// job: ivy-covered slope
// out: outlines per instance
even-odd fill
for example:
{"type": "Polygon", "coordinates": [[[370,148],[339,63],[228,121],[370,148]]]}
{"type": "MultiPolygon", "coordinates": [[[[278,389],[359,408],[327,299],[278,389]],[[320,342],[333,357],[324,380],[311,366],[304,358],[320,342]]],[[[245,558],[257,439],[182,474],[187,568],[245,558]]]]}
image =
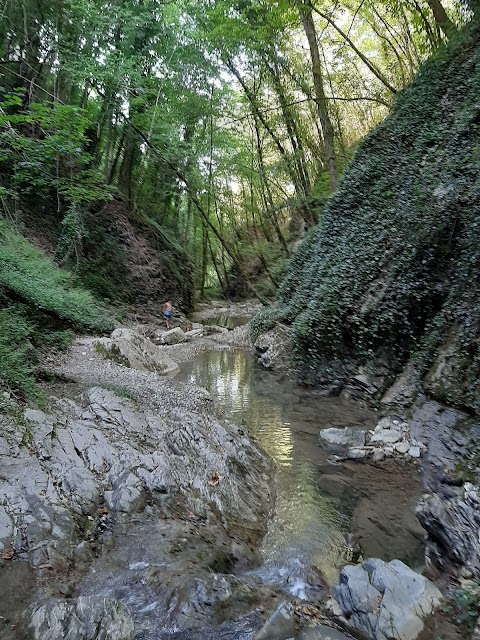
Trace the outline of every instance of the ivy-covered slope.
{"type": "Polygon", "coordinates": [[[292,325],[290,348],[293,364],[303,379],[315,384],[336,381],[340,385],[360,371],[389,371],[377,393],[381,394],[408,362],[415,362],[428,391],[446,402],[475,411],[480,410],[480,331],[480,36],[478,23],[472,23],[424,66],[412,86],[399,97],[392,114],[363,141],[339,188],[322,212],[322,221],[307,237],[292,260],[279,295],[279,307],[256,320],[253,330],[258,334],[278,319],[292,325]]]}

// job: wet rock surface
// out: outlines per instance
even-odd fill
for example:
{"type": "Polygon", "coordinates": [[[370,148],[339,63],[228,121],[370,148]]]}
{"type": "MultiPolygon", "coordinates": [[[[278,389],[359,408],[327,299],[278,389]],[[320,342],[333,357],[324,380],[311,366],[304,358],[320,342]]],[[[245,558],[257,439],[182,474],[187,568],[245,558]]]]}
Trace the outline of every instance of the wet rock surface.
{"type": "Polygon", "coordinates": [[[338,454],[337,459],[363,460],[370,458],[377,463],[389,458],[403,458],[407,460],[418,459],[424,454],[426,447],[424,443],[412,437],[408,423],[399,419],[387,416],[381,419],[372,431],[367,431],[357,427],[329,428],[320,431],[320,440],[333,451],[338,454]]]}
{"type": "MultiPolygon", "coordinates": [[[[246,429],[215,418],[210,393],[193,384],[177,380],[171,385],[153,368],[103,358],[95,349],[96,339],[77,340],[68,359],[56,365],[56,371],[75,383],[59,385],[69,398],[54,401],[51,410],[26,412],[26,429],[18,431],[18,425],[5,424],[2,439],[2,492],[7,497],[0,507],[0,548],[15,551],[15,557],[29,559],[41,580],[27,601],[53,595],[63,597],[72,605],[72,596],[104,599],[126,605],[141,640],[196,640],[252,640],[268,626],[268,619],[285,599],[287,591],[305,596],[304,589],[297,586],[297,566],[284,565],[290,574],[282,581],[267,571],[258,578],[259,544],[266,530],[266,522],[272,503],[272,464],[246,435],[246,429]]],[[[414,435],[415,422],[408,424],[408,433],[402,421],[376,424],[368,417],[353,430],[358,441],[341,444],[347,451],[341,474],[326,454],[318,463],[317,485],[330,497],[319,505],[334,514],[333,500],[353,509],[350,535],[343,549],[355,556],[394,546],[416,549],[424,532],[409,521],[410,506],[400,505],[418,495],[408,483],[392,498],[392,488],[408,472],[403,462],[422,435],[414,435]],[[395,456],[397,463],[388,466],[395,483],[374,488],[378,472],[372,466],[349,463],[349,459],[381,460],[395,456]]],[[[175,362],[186,362],[202,351],[250,347],[248,325],[206,336],[202,327],[187,343],[153,346],[175,362]]],[[[310,416],[299,389],[296,411],[306,429],[311,420],[311,443],[273,432],[269,441],[260,441],[279,462],[293,447],[302,449],[302,458],[308,459],[314,442],[318,444],[318,413],[310,416]]],[[[356,423],[355,419],[337,418],[341,408],[327,405],[322,407],[322,425],[333,425],[331,432],[356,423]]],[[[326,589],[321,573],[313,563],[299,573],[318,598],[326,589]]],[[[343,640],[347,636],[339,631],[317,625],[313,638],[343,640]]],[[[151,329],[139,326],[133,332],[146,341],[151,329]]],[[[237,389],[243,394],[245,380],[237,389]]],[[[416,550],[411,560],[416,567],[416,550]]]]}
{"type": "Polygon", "coordinates": [[[288,367],[288,359],[286,346],[289,330],[285,325],[277,325],[275,328],[259,336],[255,342],[254,347],[256,353],[260,364],[267,369],[276,373],[282,373],[286,371],[288,367]]]}
{"type": "MultiPolygon", "coordinates": [[[[111,638],[117,640],[134,640],[135,636],[134,624],[127,608],[118,601],[100,598],[81,597],[77,599],[50,599],[33,605],[25,612],[21,624],[13,630],[13,637],[22,640],[98,640],[111,638]]],[[[7,640],[7,636],[3,634],[2,639],[7,640]]]]}
{"type": "Polygon", "coordinates": [[[386,563],[378,559],[371,558],[361,565],[347,566],[341,571],[339,583],[335,590],[334,599],[331,604],[331,611],[347,629],[370,640],[416,640],[424,628],[424,621],[440,603],[441,593],[434,584],[424,577],[416,573],[400,561],[396,560],[386,563]]]}
{"type": "Polygon", "coordinates": [[[478,533],[480,529],[480,488],[467,482],[464,487],[458,488],[454,495],[448,499],[442,498],[437,494],[425,496],[420,502],[417,508],[417,517],[429,535],[426,554],[429,564],[441,571],[452,570],[456,573],[465,573],[476,576],[480,575],[480,541],[478,533]]]}
{"type": "Polygon", "coordinates": [[[349,640],[353,637],[347,635],[336,629],[323,625],[317,625],[312,627],[304,629],[298,637],[298,640],[349,640]]]}
{"type": "Polygon", "coordinates": [[[293,605],[289,602],[284,601],[280,604],[257,634],[255,636],[254,640],[288,640],[296,635],[295,613],[293,605]]]}
{"type": "MultiPolygon", "coordinates": [[[[157,373],[128,369],[119,364],[104,361],[96,371],[81,350],[86,348],[94,363],[102,363],[91,342],[76,344],[78,359],[63,365],[84,383],[100,376],[107,385],[119,374],[134,383],[125,398],[104,387],[94,387],[60,400],[53,399],[49,411],[27,410],[24,431],[14,424],[4,424],[1,454],[2,471],[0,491],[4,497],[0,517],[0,537],[4,549],[38,568],[39,584],[36,597],[76,593],[121,602],[128,607],[138,628],[157,640],[159,628],[180,629],[185,626],[220,626],[224,620],[249,614],[261,598],[261,587],[242,583],[227,575],[235,568],[247,568],[257,561],[256,550],[266,528],[266,521],[272,505],[272,463],[248,438],[245,431],[214,417],[210,397],[204,390],[181,384],[165,386],[157,373]],[[214,585],[210,584],[212,575],[220,576],[214,585]],[[215,613],[215,592],[219,614],[215,613]],[[236,602],[244,602],[243,610],[236,602]]],[[[264,597],[270,607],[276,596],[268,590],[264,597]]],[[[84,640],[80,630],[67,638],[84,640]]],[[[51,614],[42,609],[43,619],[53,621],[51,614]]]]}

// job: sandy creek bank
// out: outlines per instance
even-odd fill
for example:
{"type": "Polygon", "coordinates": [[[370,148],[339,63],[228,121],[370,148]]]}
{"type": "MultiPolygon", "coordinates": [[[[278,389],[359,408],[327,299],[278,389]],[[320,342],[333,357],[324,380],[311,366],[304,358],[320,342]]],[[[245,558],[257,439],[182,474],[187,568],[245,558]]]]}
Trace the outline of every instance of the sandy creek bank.
{"type": "MultiPolygon", "coordinates": [[[[423,532],[413,512],[422,490],[420,466],[397,461],[381,464],[331,463],[329,452],[320,446],[317,433],[326,426],[373,428],[377,415],[352,403],[323,399],[261,370],[244,348],[248,342],[245,327],[163,348],[182,369],[177,376],[167,378],[107,361],[96,351],[94,339],[79,339],[61,362],[52,361],[48,367],[60,378],[46,386],[53,399],[49,412],[30,412],[24,428],[5,423],[2,443],[3,551],[15,550],[15,556],[0,567],[0,638],[33,638],[17,618],[29,603],[46,598],[112,598],[127,606],[135,624],[135,637],[148,640],[170,637],[252,640],[268,615],[286,598],[322,601],[338,577],[338,568],[360,553],[389,560],[398,557],[414,568],[422,567],[424,546],[423,532]]],[[[146,333],[153,327],[137,324],[134,330],[146,333]]],[[[248,317],[249,310],[241,309],[237,317],[248,317]]]]}

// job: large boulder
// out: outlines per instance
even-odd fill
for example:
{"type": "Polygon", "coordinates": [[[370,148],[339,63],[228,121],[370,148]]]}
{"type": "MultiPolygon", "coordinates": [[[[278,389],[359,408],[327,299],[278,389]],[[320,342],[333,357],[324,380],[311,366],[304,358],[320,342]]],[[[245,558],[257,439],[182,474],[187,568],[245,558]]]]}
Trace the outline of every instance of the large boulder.
{"type": "Polygon", "coordinates": [[[267,369],[279,372],[285,371],[288,366],[287,343],[288,337],[290,332],[289,328],[283,325],[277,325],[276,327],[262,334],[255,340],[254,345],[255,350],[258,356],[258,360],[261,365],[267,369]]]}
{"type": "Polygon", "coordinates": [[[167,345],[172,345],[181,343],[186,341],[187,338],[184,332],[180,327],[176,327],[167,331],[162,334],[161,339],[162,344],[167,345]]]}
{"type": "Polygon", "coordinates": [[[112,333],[109,339],[103,338],[97,340],[97,350],[103,353],[106,357],[126,366],[142,371],[155,372],[164,375],[175,373],[179,370],[178,364],[171,359],[161,348],[157,346],[147,338],[129,329],[123,328],[119,328],[112,333]]]}
{"type": "Polygon", "coordinates": [[[135,636],[134,624],[127,608],[117,600],[111,599],[88,597],[81,597],[77,599],[63,600],[52,599],[32,605],[25,613],[21,637],[25,640],[98,640],[102,639],[123,640],[133,640],[135,636]]]}
{"type": "Polygon", "coordinates": [[[471,572],[476,577],[480,576],[480,542],[479,538],[480,522],[480,488],[466,482],[460,496],[454,496],[447,500],[441,498],[436,494],[424,496],[417,507],[416,513],[420,522],[429,534],[426,553],[428,561],[440,570],[451,569],[458,570],[464,568],[471,572]]]}
{"type": "Polygon", "coordinates": [[[347,566],[341,571],[339,583],[335,589],[335,600],[331,610],[339,619],[340,623],[350,631],[370,640],[416,640],[424,628],[424,621],[434,610],[439,605],[441,594],[435,585],[424,577],[416,573],[399,560],[394,560],[388,563],[378,559],[369,559],[361,565],[347,566]]]}

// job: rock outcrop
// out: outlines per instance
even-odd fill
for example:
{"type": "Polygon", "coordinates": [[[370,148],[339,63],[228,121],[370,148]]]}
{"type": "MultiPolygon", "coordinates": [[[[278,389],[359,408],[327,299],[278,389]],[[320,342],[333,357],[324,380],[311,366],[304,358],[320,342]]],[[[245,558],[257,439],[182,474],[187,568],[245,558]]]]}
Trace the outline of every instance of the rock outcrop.
{"type": "Polygon", "coordinates": [[[347,566],[341,571],[339,583],[335,589],[334,599],[330,604],[332,613],[336,616],[342,625],[351,632],[369,640],[415,640],[423,630],[425,620],[440,603],[441,593],[429,580],[413,571],[399,560],[394,560],[388,563],[378,559],[370,559],[359,565],[347,566]]]}
{"type": "Polygon", "coordinates": [[[480,489],[470,483],[466,483],[463,488],[459,490],[457,496],[453,496],[449,499],[441,498],[438,494],[427,495],[421,500],[417,508],[416,513],[419,520],[428,533],[426,556],[428,562],[439,570],[452,570],[476,577],[480,577],[480,541],[479,537],[480,523],[480,489]]]}
{"type": "Polygon", "coordinates": [[[252,322],[256,339],[277,326],[288,325],[289,360],[304,382],[340,395],[378,401],[404,371],[416,374],[413,379],[407,374],[391,394],[415,393],[417,387],[445,404],[480,413],[479,363],[480,289],[473,285],[480,276],[480,263],[478,251],[480,156],[471,156],[471,150],[479,145],[477,96],[480,79],[478,52],[480,37],[478,15],[449,43],[443,51],[425,64],[408,88],[400,93],[389,116],[362,141],[338,188],[318,213],[319,224],[308,233],[290,261],[286,277],[279,288],[277,306],[264,312],[252,322]]]}
{"type": "Polygon", "coordinates": [[[221,423],[198,408],[194,412],[177,405],[160,415],[154,410],[139,412],[133,402],[102,388],[92,388],[80,402],[60,400],[53,413],[31,410],[26,411],[27,437],[12,426],[5,429],[1,452],[2,476],[0,480],[0,494],[4,498],[0,515],[0,542],[6,548],[12,547],[20,557],[28,557],[33,566],[64,567],[75,560],[75,551],[84,534],[89,541],[102,527],[105,519],[113,523],[142,510],[147,501],[162,515],[175,515],[184,511],[219,523],[228,530],[234,525],[262,535],[271,498],[269,483],[271,464],[240,430],[228,423],[221,423]]]}
{"type": "Polygon", "coordinates": [[[281,325],[278,325],[273,329],[264,333],[257,338],[254,343],[254,348],[257,355],[259,363],[267,369],[278,373],[286,371],[288,366],[288,360],[286,346],[288,335],[288,328],[281,325]]]}
{"type": "Polygon", "coordinates": [[[102,639],[123,640],[133,640],[135,636],[134,625],[128,610],[124,605],[117,601],[103,598],[82,597],[63,600],[52,599],[32,605],[25,613],[23,622],[20,628],[14,631],[15,637],[24,640],[98,640],[102,639]]]}
{"type": "MultiPolygon", "coordinates": [[[[154,372],[162,375],[166,375],[178,372],[179,370],[178,364],[169,357],[166,352],[152,342],[146,337],[126,328],[119,328],[114,331],[109,338],[101,338],[97,340],[97,350],[104,354],[108,358],[118,363],[141,371],[154,372]]],[[[181,329],[177,328],[171,331],[184,333],[181,329]]]]}

